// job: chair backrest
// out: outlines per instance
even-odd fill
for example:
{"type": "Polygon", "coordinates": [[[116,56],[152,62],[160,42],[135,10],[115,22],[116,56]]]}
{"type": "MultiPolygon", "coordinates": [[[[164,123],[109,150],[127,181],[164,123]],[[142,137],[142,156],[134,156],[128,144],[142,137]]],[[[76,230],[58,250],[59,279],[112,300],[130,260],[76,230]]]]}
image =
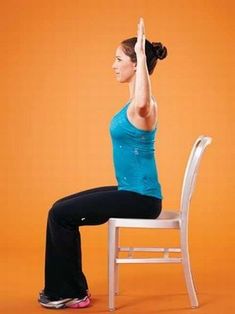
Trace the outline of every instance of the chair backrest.
{"type": "Polygon", "coordinates": [[[206,147],[211,143],[212,139],[211,137],[202,135],[198,137],[194,144],[189,157],[185,171],[182,188],[180,206],[180,210],[182,217],[188,218],[188,213],[190,202],[195,185],[196,178],[198,171],[200,162],[203,154],[206,147]]]}

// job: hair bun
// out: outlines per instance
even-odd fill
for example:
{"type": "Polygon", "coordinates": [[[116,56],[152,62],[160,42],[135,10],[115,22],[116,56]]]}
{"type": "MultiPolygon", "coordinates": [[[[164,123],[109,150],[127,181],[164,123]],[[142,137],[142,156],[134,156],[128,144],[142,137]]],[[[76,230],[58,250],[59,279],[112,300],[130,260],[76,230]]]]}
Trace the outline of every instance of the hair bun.
{"type": "Polygon", "coordinates": [[[167,48],[164,46],[163,46],[161,42],[152,42],[153,49],[158,60],[159,59],[164,59],[167,55],[167,48]]]}

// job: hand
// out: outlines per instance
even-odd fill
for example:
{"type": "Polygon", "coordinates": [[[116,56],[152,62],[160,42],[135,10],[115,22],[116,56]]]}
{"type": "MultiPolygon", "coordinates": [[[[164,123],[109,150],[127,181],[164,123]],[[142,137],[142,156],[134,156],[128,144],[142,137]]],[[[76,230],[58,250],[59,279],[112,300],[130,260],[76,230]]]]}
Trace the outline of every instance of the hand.
{"type": "Polygon", "coordinates": [[[145,31],[144,22],[143,18],[140,18],[138,25],[137,36],[137,41],[135,45],[134,49],[136,53],[137,57],[140,56],[145,56],[145,31]]]}

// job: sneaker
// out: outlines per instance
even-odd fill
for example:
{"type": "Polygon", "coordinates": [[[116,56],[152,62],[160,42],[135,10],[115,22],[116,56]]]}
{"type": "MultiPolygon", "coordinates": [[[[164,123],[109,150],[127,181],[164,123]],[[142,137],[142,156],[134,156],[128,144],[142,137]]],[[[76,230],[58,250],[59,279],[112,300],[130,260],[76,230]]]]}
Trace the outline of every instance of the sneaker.
{"type": "Polygon", "coordinates": [[[86,290],[87,296],[90,300],[91,298],[91,294],[89,290],[88,289],[86,290]]]}
{"type": "Polygon", "coordinates": [[[44,307],[49,308],[59,309],[66,308],[84,308],[89,306],[90,304],[90,300],[88,296],[85,296],[85,297],[81,299],[75,298],[61,298],[57,300],[51,300],[45,295],[43,289],[39,294],[39,298],[38,300],[40,304],[44,307]]]}
{"type": "Polygon", "coordinates": [[[70,301],[66,302],[65,307],[72,308],[84,308],[89,306],[91,301],[90,300],[88,297],[89,296],[86,296],[82,299],[75,298],[70,301]]]}

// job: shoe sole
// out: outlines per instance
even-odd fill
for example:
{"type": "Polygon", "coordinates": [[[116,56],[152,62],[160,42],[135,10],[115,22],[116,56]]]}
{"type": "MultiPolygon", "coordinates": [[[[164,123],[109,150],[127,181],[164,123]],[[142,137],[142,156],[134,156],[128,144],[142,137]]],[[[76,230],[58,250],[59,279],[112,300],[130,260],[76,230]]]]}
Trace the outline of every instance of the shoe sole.
{"type": "Polygon", "coordinates": [[[61,309],[64,308],[71,308],[75,309],[88,307],[90,304],[90,299],[87,297],[81,300],[77,299],[68,299],[66,302],[65,300],[61,301],[54,301],[47,303],[38,302],[44,307],[47,308],[61,309]]]}
{"type": "Polygon", "coordinates": [[[66,305],[62,303],[63,304],[51,304],[49,303],[47,304],[39,302],[42,306],[46,308],[57,309],[61,309],[66,307],[66,305]]]}

